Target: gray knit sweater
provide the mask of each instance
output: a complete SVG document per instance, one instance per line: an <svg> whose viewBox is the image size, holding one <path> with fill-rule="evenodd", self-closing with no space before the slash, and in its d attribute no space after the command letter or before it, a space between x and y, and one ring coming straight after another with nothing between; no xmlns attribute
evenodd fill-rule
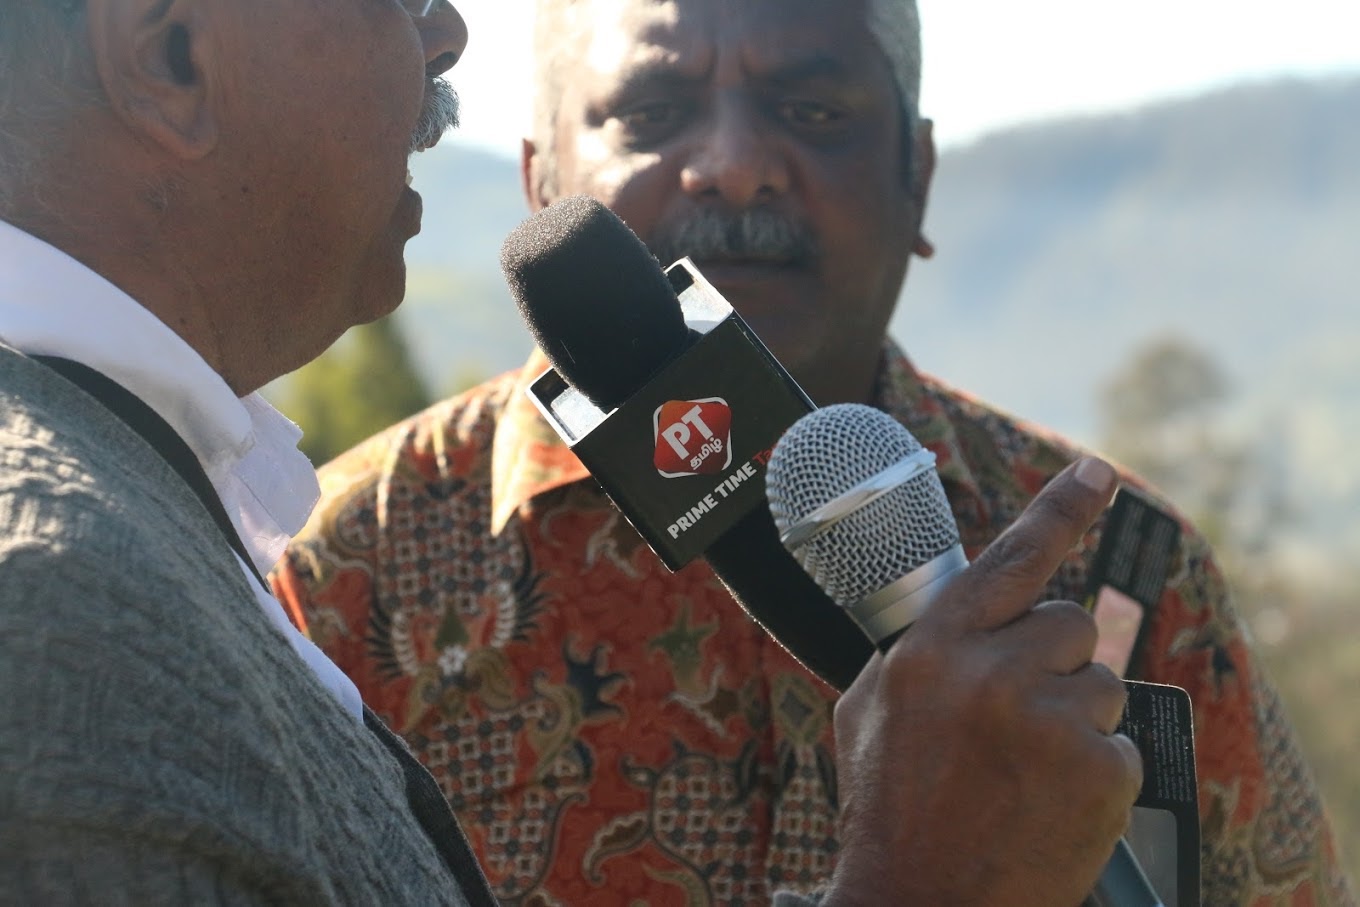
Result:
<svg viewBox="0 0 1360 907"><path fill-rule="evenodd" d="M0 801L0 904L348 904L359 905L464 904L449 871L410 812L399 766L317 680L263 614L238 564L204 508L167 464L121 421L49 369L0 346Z"/></svg>

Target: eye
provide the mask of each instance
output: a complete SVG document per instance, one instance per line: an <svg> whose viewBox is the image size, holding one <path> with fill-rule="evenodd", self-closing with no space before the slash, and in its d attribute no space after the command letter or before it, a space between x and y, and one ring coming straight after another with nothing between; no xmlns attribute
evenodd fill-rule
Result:
<svg viewBox="0 0 1360 907"><path fill-rule="evenodd" d="M779 102L779 115L789 122L799 126L816 129L824 129L839 124L845 117L844 111L836 107L819 101L802 99L792 99Z"/></svg>
<svg viewBox="0 0 1360 907"><path fill-rule="evenodd" d="M666 140L682 128L690 108L683 101L673 98L666 98L658 100L642 101L621 107L613 115L624 141L631 146L644 146L656 144Z"/></svg>
<svg viewBox="0 0 1360 907"><path fill-rule="evenodd" d="M670 100L659 100L633 105L617 113L616 118L625 129L633 131L657 130L673 123L678 120L680 113L679 104Z"/></svg>

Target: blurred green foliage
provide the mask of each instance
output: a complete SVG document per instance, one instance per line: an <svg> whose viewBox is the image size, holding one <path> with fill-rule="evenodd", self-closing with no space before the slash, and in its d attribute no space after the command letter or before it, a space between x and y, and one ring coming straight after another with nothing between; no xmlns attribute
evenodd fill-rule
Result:
<svg viewBox="0 0 1360 907"><path fill-rule="evenodd" d="M390 315L375 322L353 328L323 355L265 390L272 403L304 430L300 447L316 465L323 464L365 438L430 405L431 398L412 362L409 350L399 330L396 315Z"/></svg>
<svg viewBox="0 0 1360 907"><path fill-rule="evenodd" d="M1191 517L1211 541L1231 583L1235 605L1250 631L1265 670L1280 692L1331 817L1342 862L1353 880L1360 882L1360 760L1354 757L1360 742L1360 710L1354 706L1360 686L1360 612L1351 606L1360 596L1360 569L1338 562L1326 577L1303 575L1286 564L1276 543L1296 511L1280 475L1266 468L1272 437L1248 435L1228 423L1234 389L1210 354L1182 337L1162 336L1139 347L1101 390L1102 449L1154 482Z"/></svg>
<svg viewBox="0 0 1360 907"><path fill-rule="evenodd" d="M1281 694L1316 777L1333 824L1342 861L1354 883L1360 883L1360 759L1355 755L1360 744L1360 708L1356 707L1360 681L1360 612L1353 606L1360 597L1360 574L1349 568L1349 575L1329 591L1305 590L1289 583L1264 584L1253 588L1238 587L1238 599L1242 612L1258 631L1256 637L1263 662Z"/></svg>

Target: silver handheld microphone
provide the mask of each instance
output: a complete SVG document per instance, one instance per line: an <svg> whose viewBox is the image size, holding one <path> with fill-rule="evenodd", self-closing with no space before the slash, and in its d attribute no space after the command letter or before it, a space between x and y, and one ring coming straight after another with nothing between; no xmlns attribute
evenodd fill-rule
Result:
<svg viewBox="0 0 1360 907"><path fill-rule="evenodd" d="M821 408L798 420L784 435L771 456L766 481L770 509L784 545L829 598L846 610L880 649L885 650L914 621L954 574L967 566L954 517L934 466L936 457L887 414L867 406L844 404Z"/></svg>

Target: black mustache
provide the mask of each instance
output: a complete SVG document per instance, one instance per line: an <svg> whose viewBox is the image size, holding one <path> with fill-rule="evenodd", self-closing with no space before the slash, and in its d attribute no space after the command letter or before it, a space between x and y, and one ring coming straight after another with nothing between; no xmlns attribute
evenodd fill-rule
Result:
<svg viewBox="0 0 1360 907"><path fill-rule="evenodd" d="M647 244L664 265L686 256L696 260L749 260L785 264L804 263L817 257L819 251L815 236L806 225L768 208L753 208L737 213L702 209L683 219L657 226Z"/></svg>

